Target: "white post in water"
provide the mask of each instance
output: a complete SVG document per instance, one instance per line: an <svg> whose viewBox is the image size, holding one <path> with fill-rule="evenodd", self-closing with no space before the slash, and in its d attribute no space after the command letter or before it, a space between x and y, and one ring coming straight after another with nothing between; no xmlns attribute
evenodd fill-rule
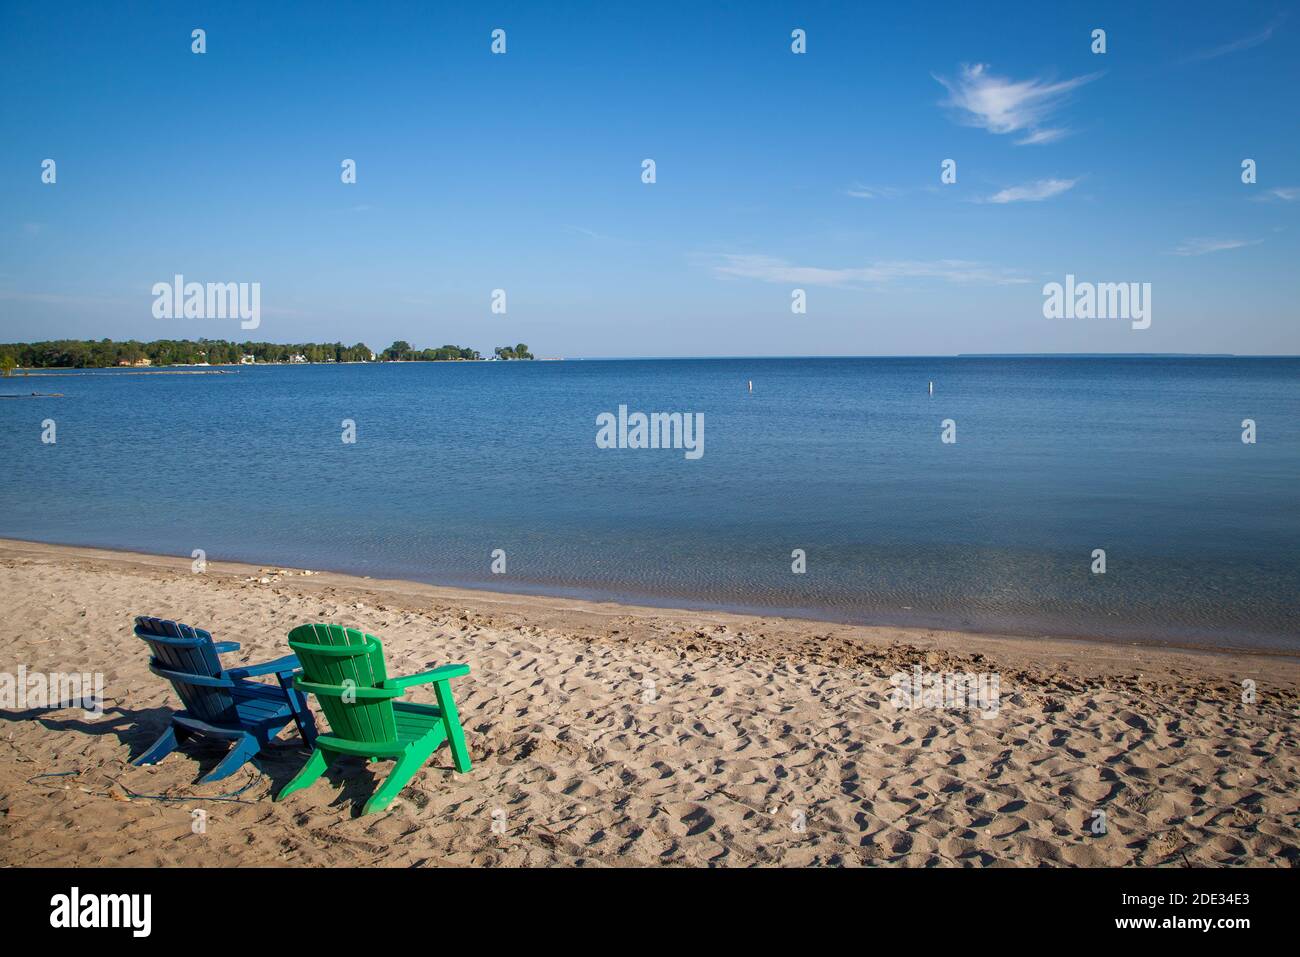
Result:
<svg viewBox="0 0 1300 957"><path fill-rule="evenodd" d="M753 387L752 380L748 380L748 390L751 394L753 390Z"/></svg>
<svg viewBox="0 0 1300 957"><path fill-rule="evenodd" d="M931 397L933 395L934 389L933 381L930 379L928 387L928 393Z"/></svg>

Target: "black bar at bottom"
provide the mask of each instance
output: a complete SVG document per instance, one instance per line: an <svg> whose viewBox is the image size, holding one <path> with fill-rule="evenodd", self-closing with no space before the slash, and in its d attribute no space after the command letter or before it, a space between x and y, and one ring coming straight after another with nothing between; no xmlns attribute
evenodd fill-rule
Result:
<svg viewBox="0 0 1300 957"><path fill-rule="evenodd" d="M460 939L477 947L510 939L611 948L634 942L726 948L749 938L770 944L773 931L813 937L852 935L866 943L886 934L963 946L1009 939L1007 933L1053 934L1024 940L1083 942L1098 939L1181 939L1193 934L1227 943L1258 930L1280 932L1295 924L1295 877L1290 868L1208 869L762 870L737 871L665 869L474 870L452 869L11 869L0 872L0 911L5 929L17 939L39 938L95 945L99 941L130 947L216 945L227 939L270 947L316 943L450 946Z"/></svg>

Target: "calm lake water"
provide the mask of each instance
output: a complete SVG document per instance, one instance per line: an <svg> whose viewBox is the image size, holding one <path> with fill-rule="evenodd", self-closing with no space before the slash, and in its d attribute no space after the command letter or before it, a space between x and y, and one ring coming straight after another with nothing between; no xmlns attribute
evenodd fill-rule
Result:
<svg viewBox="0 0 1300 957"><path fill-rule="evenodd" d="M63 392L64 398L0 400L0 536L208 557L515 591L790 614L830 619L1300 651L1300 359L907 358L903 359L755 359L406 364L243 368L229 375L127 375L117 371L3 381L0 392ZM598 449L596 416L622 405L636 412L704 412L704 455L692 461L679 449ZM39 441L46 417L57 422L57 445ZM1257 421L1258 443L1242 443L1242 419ZM940 442L943 419L956 420L956 444ZM793 549L806 550L807 573L791 573ZM492 550L506 552L506 575L491 573ZM1106 550L1106 574L1090 572L1095 548ZM356 443L341 442L343 419L356 423Z"/></svg>

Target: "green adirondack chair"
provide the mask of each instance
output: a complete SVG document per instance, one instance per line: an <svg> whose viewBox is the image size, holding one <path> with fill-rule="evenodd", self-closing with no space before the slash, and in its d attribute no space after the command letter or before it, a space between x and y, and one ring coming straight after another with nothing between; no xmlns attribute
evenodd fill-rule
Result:
<svg viewBox="0 0 1300 957"><path fill-rule="evenodd" d="M309 762L275 797L276 802L316 782L339 755L358 755L373 761L396 758L396 766L364 806L363 814L384 810L444 741L449 744L455 770L464 773L472 767L450 687L450 680L469 674L468 664L452 664L409 677L387 678L381 640L358 630L331 624L311 624L295 627L289 634L289 644L297 655L304 673L294 680L295 688L317 697L329 724L331 733L318 735ZM437 706L396 701L409 687L433 683Z"/></svg>

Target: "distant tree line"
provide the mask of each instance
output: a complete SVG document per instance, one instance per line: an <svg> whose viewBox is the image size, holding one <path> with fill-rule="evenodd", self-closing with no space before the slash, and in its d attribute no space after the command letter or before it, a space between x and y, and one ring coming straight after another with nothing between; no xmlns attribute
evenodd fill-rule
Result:
<svg viewBox="0 0 1300 957"><path fill-rule="evenodd" d="M137 364L147 359L151 365L200 364L238 364L244 355L252 355L257 362L288 362L292 356L301 355L309 362L349 362L370 361L373 352L362 342L348 347L341 343L325 344L316 343L282 344L263 342L233 342L222 340L159 340L148 342L101 340L62 340L27 343L0 344L0 365L10 360L20 368L98 368Z"/></svg>
<svg viewBox="0 0 1300 957"><path fill-rule="evenodd" d="M397 340L381 354L381 358L387 361L438 361L461 360L478 360L483 357L475 350L448 344L437 349L416 350L405 340ZM526 344L520 344L513 346L497 346L493 352L499 359L534 359Z"/></svg>
<svg viewBox="0 0 1300 957"><path fill-rule="evenodd" d="M498 358L507 360L514 359L524 359L529 360L534 359L533 354L528 349L527 345L521 343L514 346L497 346L494 351Z"/></svg>
<svg viewBox="0 0 1300 957"><path fill-rule="evenodd" d="M29 343L0 343L0 367L6 375L15 368L101 368L142 364L161 366L184 364L238 364L248 355L259 363L284 363L303 360L314 363L343 362L370 362L375 355L363 342L347 347L342 342L283 344L250 341L239 343L222 340L159 340L148 342L101 340L60 340ZM405 341L397 341L377 357L385 361L436 361L478 360L483 357L475 350L454 345L418 350ZM495 348L495 354L502 359L533 359L525 344Z"/></svg>
<svg viewBox="0 0 1300 957"><path fill-rule="evenodd" d="M482 358L477 351L469 348L452 345L445 345L436 349L416 350L405 340L398 340L387 348L379 357L386 361L436 361L477 360Z"/></svg>

